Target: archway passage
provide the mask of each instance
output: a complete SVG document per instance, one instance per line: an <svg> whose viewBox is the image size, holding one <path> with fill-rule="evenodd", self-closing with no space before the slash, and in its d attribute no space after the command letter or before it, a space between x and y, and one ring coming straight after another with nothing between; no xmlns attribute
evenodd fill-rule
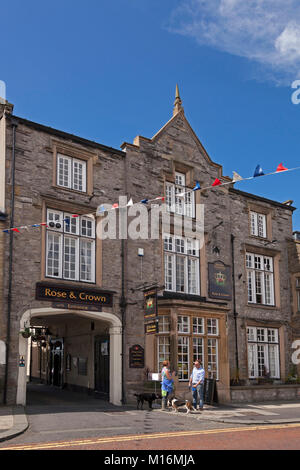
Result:
<svg viewBox="0 0 300 470"><path fill-rule="evenodd" d="M24 326L30 328L31 336L27 339L20 336L19 353L25 358L25 367L19 369L17 404L26 404L26 384L30 383L29 389L35 391L42 388L32 387L33 384L44 384L49 392L60 389L70 392L79 392L83 397L88 395L104 399L115 405L121 405L121 376L122 331L120 320L115 315L105 312L78 311L48 308L31 310L24 313L20 323L20 329L24 330Z"/></svg>

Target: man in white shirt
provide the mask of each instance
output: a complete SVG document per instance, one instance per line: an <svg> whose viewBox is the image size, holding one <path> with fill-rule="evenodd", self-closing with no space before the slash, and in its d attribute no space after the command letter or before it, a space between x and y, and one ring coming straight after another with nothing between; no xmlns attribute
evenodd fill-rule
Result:
<svg viewBox="0 0 300 470"><path fill-rule="evenodd" d="M197 402L199 402L199 409L203 411L203 401L204 387L205 371L202 365L198 359L194 363L194 367L192 373L190 377L189 386L192 387L193 401L193 406L196 410L197 406Z"/></svg>

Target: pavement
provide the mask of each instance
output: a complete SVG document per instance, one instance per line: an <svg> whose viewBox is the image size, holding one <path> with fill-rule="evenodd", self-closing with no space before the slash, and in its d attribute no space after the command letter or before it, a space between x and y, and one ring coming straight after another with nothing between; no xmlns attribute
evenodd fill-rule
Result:
<svg viewBox="0 0 300 470"><path fill-rule="evenodd" d="M273 424L300 423L300 400L291 402L275 402L251 403L247 404L243 403L231 405L205 405L203 412L197 411L189 413L191 419L209 423L229 423L237 425L260 425ZM73 406L75 412L78 405L78 393L61 390L53 390L53 388L42 385L34 385L30 384L27 403L27 407L17 406L0 406L0 442L15 438L25 432L29 426L29 419L34 405L35 414L41 415L49 411L50 406L52 413L62 413L67 404L71 413ZM136 405L125 405L120 407L116 407L102 400L96 400L85 395L84 402L87 403L91 410L96 406L98 413L103 413L103 417L117 413L119 416L124 415L124 419L129 418L130 414L135 415ZM166 412L161 410L159 404L153 404L153 413L163 414L167 413L171 420L173 416L179 419L186 415L186 410L182 407L178 413L170 410ZM89 425L86 421L85 426Z"/></svg>

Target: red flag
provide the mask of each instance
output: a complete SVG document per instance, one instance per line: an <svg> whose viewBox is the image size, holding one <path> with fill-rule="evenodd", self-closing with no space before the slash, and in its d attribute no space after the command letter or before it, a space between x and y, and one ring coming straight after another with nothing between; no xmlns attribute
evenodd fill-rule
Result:
<svg viewBox="0 0 300 470"><path fill-rule="evenodd" d="M222 184L220 180L219 180L217 177L212 185L213 186L217 186Z"/></svg>
<svg viewBox="0 0 300 470"><path fill-rule="evenodd" d="M20 233L20 231L16 228L12 228L12 232L13 231Z"/></svg>
<svg viewBox="0 0 300 470"><path fill-rule="evenodd" d="M118 204L119 203L116 203L112 205L112 209L115 209L119 207Z"/></svg>
<svg viewBox="0 0 300 470"><path fill-rule="evenodd" d="M277 172L289 170L283 166L282 163L280 163L277 168L276 171Z"/></svg>

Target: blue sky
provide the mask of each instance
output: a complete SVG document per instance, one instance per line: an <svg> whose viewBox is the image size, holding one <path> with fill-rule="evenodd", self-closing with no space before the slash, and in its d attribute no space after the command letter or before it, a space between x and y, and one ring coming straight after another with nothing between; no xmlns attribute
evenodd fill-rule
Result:
<svg viewBox="0 0 300 470"><path fill-rule="evenodd" d="M14 104L16 115L118 148L125 141L131 142L136 135L152 137L172 115L175 87L178 82L187 118L213 160L223 165L225 175L232 176L233 169L244 177L252 176L256 165L260 164L266 172L274 171L280 162L289 168L300 166L300 106L292 103L292 82L300 77L300 6L297 0L254 0L250 2L235 0L116 0L109 2L98 0L88 0L84 2L65 0L48 2L15 0L1 5L2 39L0 43L0 79L6 83L7 99ZM300 229L299 170L236 184L237 188L282 202L291 198L299 209L294 214L294 229Z"/></svg>

